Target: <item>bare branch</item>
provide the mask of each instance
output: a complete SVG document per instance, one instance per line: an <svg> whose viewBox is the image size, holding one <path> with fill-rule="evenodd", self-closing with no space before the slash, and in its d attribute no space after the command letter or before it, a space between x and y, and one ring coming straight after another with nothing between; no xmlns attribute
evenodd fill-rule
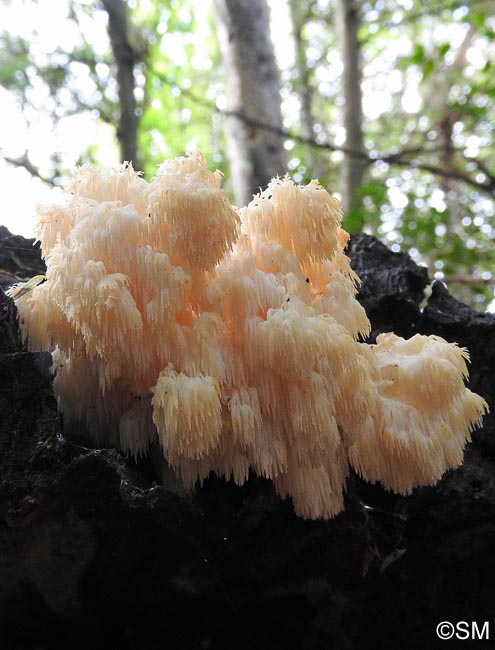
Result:
<svg viewBox="0 0 495 650"><path fill-rule="evenodd" d="M399 156L389 158L385 155L369 160L372 162L376 160L402 167L407 167L431 173L431 174L445 178L459 180L474 188L491 194L495 194L495 183L490 179L483 181L478 181L467 173L457 169L444 169L434 165L414 160L404 159Z"/></svg>
<svg viewBox="0 0 495 650"><path fill-rule="evenodd" d="M466 274L453 274L442 277L440 282L448 283L453 282L470 285L487 285L495 283L495 277L486 278L482 278L478 276Z"/></svg>
<svg viewBox="0 0 495 650"><path fill-rule="evenodd" d="M285 128L280 128L265 124L261 121L248 117L240 111L224 109L219 108L215 103L197 96L191 91L180 86L155 70L149 70L152 74L171 87L177 88L183 96L188 98L195 103L221 115L236 117L244 122L249 127L271 132L296 142L332 152L341 152L347 155L362 159L368 165L374 165L378 163L384 163L401 167L407 167L428 172L436 176L458 180L480 191L495 195L495 178L486 168L482 170L487 180L480 181L459 169L451 168L447 169L425 162L407 158L413 154L417 155L435 153L420 147L416 147L389 152L376 152L371 155L362 151L357 151L334 143L328 140L320 142L293 132ZM481 170L482 162L472 158L464 158L476 164Z"/></svg>
<svg viewBox="0 0 495 650"><path fill-rule="evenodd" d="M484 162L480 160L475 158L470 157L467 159L475 163L481 173L483 173L487 178L487 184L491 187L493 192L495 193L495 176Z"/></svg>
<svg viewBox="0 0 495 650"><path fill-rule="evenodd" d="M21 157L15 158L10 157L2 153L0 153L1 158L6 162L13 166L23 168L27 171L34 177L39 179L52 187L58 187L59 185L54 178L43 176L45 175L41 174L37 167L33 165L29 159L26 151Z"/></svg>
<svg viewBox="0 0 495 650"><path fill-rule="evenodd" d="M414 23L425 18L432 16L439 17L443 12L452 11L459 8L459 0L454 0L450 2L443 1L437 4L431 3L423 6L419 12L414 12L406 13L398 22L392 18L392 14L396 11L395 7L392 11L384 12L383 10L376 19L366 19L364 26L375 24L379 24L381 28L385 29L396 28L409 23ZM488 6L484 7L483 5L488 5L488 0L470 0L469 4L471 10L475 9L480 10L489 10ZM374 35L370 34L366 40L371 40ZM385 17L387 12L389 17ZM362 39L363 44L365 39Z"/></svg>

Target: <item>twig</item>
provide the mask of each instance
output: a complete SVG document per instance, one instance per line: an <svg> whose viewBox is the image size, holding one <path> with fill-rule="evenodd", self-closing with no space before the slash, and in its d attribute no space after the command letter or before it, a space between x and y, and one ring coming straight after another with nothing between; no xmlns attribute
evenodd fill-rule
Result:
<svg viewBox="0 0 495 650"><path fill-rule="evenodd" d="M27 170L32 176L38 178L45 183L53 187L58 187L58 185L53 178L47 177L41 174L37 167L30 161L26 151L21 157L15 158L9 157L2 153L0 153L1 158L6 162L14 166L23 168Z"/></svg>
<svg viewBox="0 0 495 650"><path fill-rule="evenodd" d="M441 281L445 283L454 282L471 285L486 285L495 283L495 276L488 278L481 278L477 276L466 274L451 274L441 278Z"/></svg>

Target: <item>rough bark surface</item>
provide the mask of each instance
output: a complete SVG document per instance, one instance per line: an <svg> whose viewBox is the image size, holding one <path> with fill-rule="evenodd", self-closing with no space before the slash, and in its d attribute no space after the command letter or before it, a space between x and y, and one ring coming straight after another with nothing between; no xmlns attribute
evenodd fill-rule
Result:
<svg viewBox="0 0 495 650"><path fill-rule="evenodd" d="M343 64L344 104L344 125L346 132L345 147L347 151L344 156L342 171L342 201L344 210L347 211L354 206L356 189L361 186L366 163L363 156L355 155L351 152L359 153L363 151L362 115L361 66L361 48L358 40L359 16L359 0L338 0L337 7L337 17L341 43Z"/></svg>
<svg viewBox="0 0 495 650"><path fill-rule="evenodd" d="M241 489L212 476L192 497L179 496L156 484L149 463L134 464L114 450L90 448L84 440L66 439L51 391L49 354L25 352L20 345L12 302L0 292L0 590L0 647L4 650L65 649L234 649L384 650L445 648L445 642L437 639L434 628L441 621L492 621L495 608L495 500L494 419L490 416L467 449L464 466L447 474L435 488L417 489L411 497L400 497L352 477L348 483L346 511L331 521L306 522L294 516L290 503L279 500L268 482L253 476ZM422 312L419 306L428 275L404 254L395 254L369 236L352 237L349 250L354 266L363 279L360 296L372 319L373 335L390 329L407 336L416 332L435 333L468 347L471 353L471 386L494 404L495 366L495 316L477 313L454 300L438 282ZM476 646L453 639L448 647L489 647L489 642L478 641Z"/></svg>
<svg viewBox="0 0 495 650"><path fill-rule="evenodd" d="M120 148L121 160L133 163L135 169L140 169L137 154L137 136L138 120L136 109L134 67L136 60L136 55L130 43L127 15L127 3L123 0L101 0L108 15L108 32L115 64L119 98L117 136Z"/></svg>
<svg viewBox="0 0 495 650"><path fill-rule="evenodd" d="M11 286L14 282L27 280L36 275L44 274L46 270L45 262L41 259L39 243L34 246L34 239L27 239L19 235L14 235L4 226L0 226L0 285L4 288Z"/></svg>
<svg viewBox="0 0 495 650"><path fill-rule="evenodd" d="M282 129L281 104L279 81L270 34L269 15L266 0L214 0L218 36L226 78L227 111L237 114L226 117L226 131L230 155L231 175L237 205L247 205L260 188L264 189L272 177L285 174L287 163L282 137L278 132L258 128L251 123L247 123L238 115L275 129Z"/></svg>

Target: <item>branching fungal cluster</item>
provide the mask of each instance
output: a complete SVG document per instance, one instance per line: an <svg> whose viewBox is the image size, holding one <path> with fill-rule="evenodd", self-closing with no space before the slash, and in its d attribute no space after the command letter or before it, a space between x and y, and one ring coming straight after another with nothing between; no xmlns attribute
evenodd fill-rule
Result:
<svg viewBox="0 0 495 650"><path fill-rule="evenodd" d="M286 178L276 179L246 207L236 211L220 186L221 174L209 172L200 153L163 163L149 184L127 164L110 171L97 172L86 166L75 173L65 205L40 208L38 234L47 266L46 282L16 296L22 332L31 349L52 351L55 371L54 390L67 423L83 424L98 442L115 445L136 457L146 453L151 443L159 441L166 459L189 488L213 471L242 485L251 470L272 480L279 495L291 497L297 514L307 518L332 517L343 508L343 492L350 465L366 479L407 495L415 485L434 484L446 470L462 463L464 445L486 409L485 401L465 387L467 352L439 338L417 335L407 342L391 333L379 336L376 346L358 342L370 330L366 314L355 298L357 278L343 252L349 235L340 228L341 206L315 181L302 188Z"/></svg>

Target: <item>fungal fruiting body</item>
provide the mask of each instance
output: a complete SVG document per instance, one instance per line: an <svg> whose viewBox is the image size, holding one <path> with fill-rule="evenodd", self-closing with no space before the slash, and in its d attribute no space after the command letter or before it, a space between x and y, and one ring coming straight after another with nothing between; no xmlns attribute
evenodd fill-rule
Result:
<svg viewBox="0 0 495 650"><path fill-rule="evenodd" d="M242 485L251 470L272 480L279 495L291 497L297 514L307 518L331 518L343 508L343 492L350 465L365 478L406 495L414 486L434 484L446 470L462 463L464 445L486 409L485 401L465 387L467 352L439 338L418 335L407 341L392 334L380 335L376 346L358 342L370 329L369 320L355 297L357 279L344 252L348 234L340 228L341 206L315 181L300 187L287 178L274 180L245 208L234 210L221 187L221 173L209 173L200 153L162 164L149 184L127 164L111 171L97 172L88 167L80 168L69 186L66 204L39 209L38 235L47 266L45 282L15 296L22 332L32 350L52 350L55 372L54 389L66 423L83 424L99 443L114 444L135 457L146 453L152 442L158 440L166 459L189 488L213 471Z"/></svg>

